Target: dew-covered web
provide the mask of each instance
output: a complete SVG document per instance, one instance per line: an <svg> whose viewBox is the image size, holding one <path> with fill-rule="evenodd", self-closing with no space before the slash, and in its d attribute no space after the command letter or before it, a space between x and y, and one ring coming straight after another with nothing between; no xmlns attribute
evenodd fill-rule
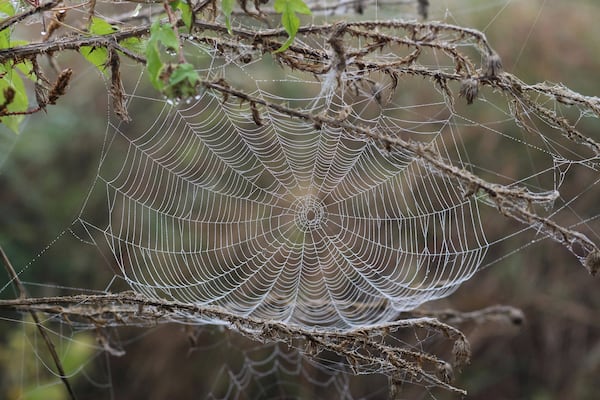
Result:
<svg viewBox="0 0 600 400"><path fill-rule="evenodd" d="M581 263L593 274L598 268L598 206L594 200L598 185L598 138L588 133L600 114L600 101L555 84L523 82L501 66L501 57L481 32L458 25L462 11L480 10L474 6L454 11L447 2L428 11L441 22L421 22L428 2L400 1L390 4L367 2L309 3L314 15L308 18L288 51L275 53L287 34L268 28L279 20L272 12L253 19L236 9L233 35L227 34L221 16L195 32L182 34L185 58L198 69L201 82L196 96L168 100L146 86L147 76L122 62L129 123L111 116L95 180L76 221L66 232L97 247L115 272L106 294L123 283L145 302L112 317L147 326L142 311L152 310L158 317L192 326L225 325L247 337L288 344L242 347L235 361L217 366L208 398L257 398L298 393L297 397L324 398L332 390L352 399L351 374L381 374L389 376L392 387L402 381L416 382L428 389L450 386L451 365L428 353L430 343L447 340L464 343L464 336L426 317L398 327L403 312L413 312L425 303L449 296L478 271L549 237L571 253L573 265ZM80 345L120 356L118 338L88 321L82 325L69 321L69 328L47 329L70 349ZM190 307L169 311L154 306L153 300ZM487 2L502 12L507 1ZM93 385L113 387L109 377ZM96 334L94 345L80 332ZM384 392L373 391L371 398L386 397ZM397 350L401 362L388 355Z"/></svg>
<svg viewBox="0 0 600 400"><path fill-rule="evenodd" d="M114 175L99 175L100 182L106 185L110 222L104 232L125 279L137 290L150 297L166 298L194 304L217 305L240 314L306 325L348 328L387 321L399 311L411 309L428 300L447 295L476 271L488 246L475 200L465 199L461 190L404 152L390 152L365 139L348 135L343 129L322 127L319 131L309 122L299 121L274 110L258 110L259 125L252 118L252 106L208 91L197 101L174 108L164 102L151 125L139 136L122 126L116 134L131 141L120 170ZM442 99L420 106L391 104L367 120L356 111L348 110L351 121L387 131L398 129L429 144L445 130L451 131L452 119ZM276 86L259 80L253 96L271 102L306 103L301 99L282 99L266 91L266 87L287 86L290 94L320 89L320 83L306 80L281 80ZM346 106L336 94L325 107L314 100L305 101L315 114ZM236 65L228 64L225 71L211 69L207 74L233 76L245 74ZM371 99L358 99L353 108L380 107ZM147 98L133 98L132 107L137 101L147 104ZM398 118L384 114L389 111Z"/></svg>
<svg viewBox="0 0 600 400"><path fill-rule="evenodd" d="M541 231L540 236L555 236L582 259L592 250L542 220L556 212L553 206L565 175L574 164L596 172L597 153L598 145L572 135L578 149L560 131L567 122L560 114L563 87L554 87L556 97L543 92L546 86L525 86L493 65L497 56L480 34L451 25L392 22L380 25L366 24L341 25L299 34L290 55L273 55L243 37L234 48L231 37L189 36L185 53L195 62L206 84L197 96L172 103L136 92L130 93L129 112L140 117L131 124L113 124L114 142L126 141L125 152L108 147L95 185L106 192L108 224L90 224L83 209L81 221L90 230L101 230L118 265L120 274L135 291L153 298L220 307L235 314L313 327L348 329L391 321L398 313L450 294L480 268L489 246L490 205ZM509 149L525 148L531 164L505 172L487 169L486 154L468 153L465 144L477 135L485 140L504 141ZM475 101L492 109L490 121L477 119L464 103ZM516 126L528 136L511 137L506 128ZM580 106L591 104L597 108L597 99L581 99ZM513 85L526 93L514 94Z"/></svg>

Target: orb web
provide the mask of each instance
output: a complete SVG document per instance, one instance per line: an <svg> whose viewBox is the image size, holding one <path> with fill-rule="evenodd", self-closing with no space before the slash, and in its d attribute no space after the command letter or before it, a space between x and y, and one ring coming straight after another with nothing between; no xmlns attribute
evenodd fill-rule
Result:
<svg viewBox="0 0 600 400"><path fill-rule="evenodd" d="M476 201L464 197L456 185L419 162L415 156L404 151L389 151L373 142L336 128L320 127L273 110L261 110L259 124L252 106L207 90L197 99L174 106L159 101L159 111L145 111L154 120L138 137L128 125L116 129L120 138L130 141L120 170L112 176L100 173L108 194L110 223L104 231L125 278L134 289L152 298L166 298L194 304L219 306L239 314L306 325L345 328L380 323L429 300L444 297L475 272L485 254L487 244ZM348 118L386 130L397 129L426 143L433 143L447 129L451 115L438 92L436 102L417 106L394 103L382 107L372 99L356 98ZM314 114L331 112L348 104L348 94L335 90L316 99L295 95L308 91L323 93L323 83L289 75L280 85L290 86L287 99L278 94L277 82L259 81L252 95L270 102L292 102ZM222 68L211 66L206 75L243 76L250 68L225 59ZM129 107L152 110L152 100L136 96ZM367 120L359 109L373 114Z"/></svg>
<svg viewBox="0 0 600 400"><path fill-rule="evenodd" d="M544 235L562 237L542 218L532 217L525 205L546 215L557 198L557 175L562 163L578 163L593 168L591 161L561 142L562 129L540 104L515 95L498 101L496 93L467 85L460 72L502 87L497 64L487 65L497 57L480 32L444 24L407 22L332 24L299 33L290 52L273 54L265 41L259 46L254 38L191 35L185 45L186 55L197 67L203 82L196 97L168 101L133 91L129 95L129 114L144 116L129 124L113 123L113 140L124 145L107 147L105 157L114 160L101 166L96 187L106 192L109 221L105 227L82 220L91 227L102 231L122 276L134 290L150 298L164 299L202 306L216 306L239 315L312 327L348 329L391 321L400 313L450 294L479 269L490 245L483 209L493 208L539 229ZM480 133L524 147L542 161L511 176L485 168L489 157L466 152L465 141ZM497 113L490 122L475 119L465 104L475 101L489 105ZM505 133L502 124L513 124L532 134L528 142ZM504 186L484 185L475 173L503 182ZM541 134L539 125L556 132ZM507 199L494 200L497 191Z"/></svg>

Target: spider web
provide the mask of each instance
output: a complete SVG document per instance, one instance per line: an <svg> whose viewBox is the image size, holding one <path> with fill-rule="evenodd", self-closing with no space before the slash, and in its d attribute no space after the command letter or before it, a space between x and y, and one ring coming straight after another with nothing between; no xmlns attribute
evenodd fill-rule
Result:
<svg viewBox="0 0 600 400"><path fill-rule="evenodd" d="M240 314L315 326L352 327L377 323L393 318L396 312L414 308L424 302L446 295L474 273L484 256L487 244L475 201L465 199L458 189L401 152L388 154L368 141L345 137L343 131L324 129L318 133L311 124L301 123L276 112L263 112L261 128L252 123L251 110L232 99L223 103L219 97L207 93L196 103L175 108L166 104L156 117L157 122L140 136L132 139L121 169L115 176L99 176L106 186L111 222L104 231L124 276L134 289L154 298L158 297L205 305L215 304ZM378 117L374 124L410 125L419 137L435 138L449 122L417 117L421 109L446 107L443 102L410 108L406 120ZM118 131L119 137L131 137L131 133Z"/></svg>
<svg viewBox="0 0 600 400"><path fill-rule="evenodd" d="M366 31L370 24L352 26L346 35L327 30L331 36L301 33L294 44L299 50L287 57L263 55L263 49L243 41L235 47L228 39L190 36L185 53L197 63L203 81L211 83L196 97L171 103L132 92L128 109L145 111L133 125L113 124L114 141L125 141L125 146L108 146L95 186L106 193L109 222L104 226L88 223L83 209L81 221L88 230L99 230L105 238L124 280L136 291L149 297L222 308L236 314L306 326L346 329L383 323L428 301L448 296L479 269L490 245L481 207L500 206L472 187L471 173L481 174L486 162L465 151L465 136L476 130L525 146L537 163L501 180L506 189L524 193L529 206L543 205L540 220L529 220L531 226L544 230L542 220L551 210L566 170L576 162L596 172L596 156L584 158L562 139L548 114L559 104L555 99L541 97L530 102L510 97L496 108L493 124L479 123L457 104L445 78L464 68L468 74L486 76L486 65L476 71L467 57L479 54L482 64L495 55L478 33L443 24L397 23L380 26L377 35ZM451 174L417 153L425 148L456 171L467 171L467 178ZM502 125L514 124L533 136L528 141L506 134ZM408 146L392 146L385 138L398 139ZM495 182L501 173L483 170ZM484 93L479 100L486 102L497 94ZM583 260L586 252L571 249Z"/></svg>

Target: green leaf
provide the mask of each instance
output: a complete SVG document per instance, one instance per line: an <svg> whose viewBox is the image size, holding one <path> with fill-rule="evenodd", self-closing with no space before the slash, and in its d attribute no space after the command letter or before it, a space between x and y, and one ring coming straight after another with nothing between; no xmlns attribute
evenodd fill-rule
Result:
<svg viewBox="0 0 600 400"><path fill-rule="evenodd" d="M22 72L24 76L33 81L37 81L37 77L33 71L33 65L30 60L24 60L16 65L15 67Z"/></svg>
<svg viewBox="0 0 600 400"><path fill-rule="evenodd" d="M282 24L290 37L295 36L299 28L300 24L300 20L295 13L287 13L287 12L282 14Z"/></svg>
<svg viewBox="0 0 600 400"><path fill-rule="evenodd" d="M100 71L105 74L108 74L108 70L106 69L106 65L108 58L108 52L105 48L101 48L88 46L82 46L80 49L80 53L83 55L85 59L93 65Z"/></svg>
<svg viewBox="0 0 600 400"><path fill-rule="evenodd" d="M169 78L169 82L167 86L165 86L163 91L166 96L173 99L187 99L197 94L197 90L196 86L200 79L199 75L192 64L186 63L181 64L177 64L170 74Z"/></svg>
<svg viewBox="0 0 600 400"><path fill-rule="evenodd" d="M275 0L274 7L275 11L283 14L286 13L292 13L296 12L301 14L310 15L311 11L310 9L303 0Z"/></svg>
<svg viewBox="0 0 600 400"><path fill-rule="evenodd" d="M7 0L0 0L0 19L4 19L13 16L15 12L14 8L11 1Z"/></svg>
<svg viewBox="0 0 600 400"><path fill-rule="evenodd" d="M108 51L104 48L100 48L88 46L82 46L80 49L81 54L93 65L97 68L104 73L109 73L106 69L106 65L108 58Z"/></svg>
<svg viewBox="0 0 600 400"><path fill-rule="evenodd" d="M93 65L103 73L108 74L108 72L105 68L108 60L108 51L104 48L86 46L82 46L80 49L81 54ZM93 16L89 29L89 33L92 35L105 35L114 33L117 29L106 21L100 18Z"/></svg>
<svg viewBox="0 0 600 400"><path fill-rule="evenodd" d="M89 32L94 35L104 35L113 33L118 30L112 25L106 21L98 17L94 16L92 19L89 29Z"/></svg>
<svg viewBox="0 0 600 400"><path fill-rule="evenodd" d="M191 31L193 20L193 15L192 10L188 1L186 0L180 0L176 2L176 8L180 10L181 12L181 17L188 31Z"/></svg>
<svg viewBox="0 0 600 400"><path fill-rule="evenodd" d="M6 100L5 95L5 91L10 89L11 87L14 92L13 100L7 105L7 110L10 112L22 112L27 110L28 106L28 100L24 84L22 79L16 71L9 65L5 63L5 65L0 66L0 75L3 75L0 81L0 104L4 104ZM19 127L24 118L24 115L16 115L12 116L4 116L0 117L1 122L18 135L20 131Z"/></svg>
<svg viewBox="0 0 600 400"><path fill-rule="evenodd" d="M160 43L168 49L175 51L178 51L179 42L177 37L170 23L161 24L159 19L152 24L151 29L151 33L149 41L156 44Z"/></svg>
<svg viewBox="0 0 600 400"><path fill-rule="evenodd" d="M288 49L293 42L295 38L295 35L291 36L288 37L288 38L282 45L279 49L275 50L274 54L275 53L279 53L284 51Z"/></svg>
<svg viewBox="0 0 600 400"><path fill-rule="evenodd" d="M159 78L164 65L160 57L160 53L159 44L169 49L175 50L178 49L179 43L178 39L171 25L167 23L161 24L159 20L156 20L152 25L150 31L150 37L147 43L145 52L147 61L146 68L149 74L149 78L152 84L157 90L162 91L164 87L164 82Z"/></svg>
<svg viewBox="0 0 600 400"><path fill-rule="evenodd" d="M141 39L136 37L131 37L123 40L118 43L123 47L127 49L134 53L142 55L145 54L146 50L147 41Z"/></svg>
<svg viewBox="0 0 600 400"><path fill-rule="evenodd" d="M177 65L177 66L171 75L169 81L169 86L174 86L181 83L188 83L194 85L200 80L199 76L193 65L188 63L187 63Z"/></svg>
<svg viewBox="0 0 600 400"><path fill-rule="evenodd" d="M11 2L7 0L0 0L0 19L4 19L13 16L15 11ZM10 37L11 31L10 29L6 29L0 32L0 49L3 49L11 47L11 42Z"/></svg>
<svg viewBox="0 0 600 400"><path fill-rule="evenodd" d="M11 47L10 38L10 29L6 29L0 32L0 49L5 49Z"/></svg>
<svg viewBox="0 0 600 400"><path fill-rule="evenodd" d="M312 14L309 8L303 0L275 0L274 7L275 11L281 14L281 21L282 25L288 34L288 40L278 49L274 52L276 53L284 51L291 45L297 33L300 26L300 20L296 14L297 13L308 15Z"/></svg>
<svg viewBox="0 0 600 400"><path fill-rule="evenodd" d="M158 47L149 43L146 49L146 68L149 74L149 78L152 84L157 90L162 91L164 85L160 79L160 71L162 70L163 64L160 58Z"/></svg>
<svg viewBox="0 0 600 400"><path fill-rule="evenodd" d="M221 6L223 15L225 16L225 20L226 26L230 35L232 35L231 19L231 15L233 11L235 0L222 0Z"/></svg>

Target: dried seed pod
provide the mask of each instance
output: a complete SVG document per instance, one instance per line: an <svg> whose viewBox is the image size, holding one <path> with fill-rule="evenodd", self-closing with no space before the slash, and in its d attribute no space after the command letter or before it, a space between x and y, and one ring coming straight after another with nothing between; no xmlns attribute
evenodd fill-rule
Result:
<svg viewBox="0 0 600 400"><path fill-rule="evenodd" d="M507 315L511 323L516 326L520 326L524 324L525 320L525 317L522 311L518 309L511 309Z"/></svg>
<svg viewBox="0 0 600 400"><path fill-rule="evenodd" d="M371 94L373 98L377 103L378 105L382 106L383 100L383 93L384 87L379 82L375 82L371 87Z"/></svg>
<svg viewBox="0 0 600 400"><path fill-rule="evenodd" d="M452 366L448 363L442 363L444 364L439 364L437 367L437 374L440 379L444 382L449 384L450 383L454 380L454 375Z"/></svg>
<svg viewBox="0 0 600 400"><path fill-rule="evenodd" d="M364 12L365 4L364 5L364 0L359 0L354 3L354 10L357 14L361 14L361 16Z"/></svg>
<svg viewBox="0 0 600 400"><path fill-rule="evenodd" d="M332 61L332 65L335 69L338 74L340 74L345 70L347 61L346 58L343 37L344 33L346 29L346 23L338 23L334 26L334 30L328 40L328 42L335 54L335 57Z"/></svg>
<svg viewBox="0 0 600 400"><path fill-rule="evenodd" d="M461 81L461 86L459 92L459 96L465 98L468 104L472 104L475 99L476 99L478 95L479 85L479 81L474 78L466 78Z"/></svg>
<svg viewBox="0 0 600 400"><path fill-rule="evenodd" d="M69 67L60 73L56 81L50 91L48 97L48 104L55 104L59 97L65 94L66 89L68 85L72 75L72 71Z"/></svg>
<svg viewBox="0 0 600 400"><path fill-rule="evenodd" d="M455 360L455 366L460 367L466 365L470 362L470 358L471 352L469 343L464 339L459 338L455 342L452 350Z"/></svg>
<svg viewBox="0 0 600 400"><path fill-rule="evenodd" d="M63 22L67 14L65 9L61 9L63 10L56 11L53 15L53 17L50 23L45 31L44 40L47 41L54 32L62 26L62 22Z"/></svg>
<svg viewBox="0 0 600 400"><path fill-rule="evenodd" d="M9 86L9 87L5 88L3 92L4 97L4 101L0 106L0 116L5 115L8 111L8 105L9 105L13 102L15 95L16 94L14 89L13 88Z"/></svg>
<svg viewBox="0 0 600 400"><path fill-rule="evenodd" d="M246 54L242 54L239 58L242 63L247 64L251 62L252 60L252 55L249 53L244 53Z"/></svg>
<svg viewBox="0 0 600 400"><path fill-rule="evenodd" d="M126 103L123 84L121 79L120 70L120 60L116 51L112 47L109 51L109 57L108 64L110 65L111 75L111 85L110 92L112 97L115 114L124 122L130 122L131 118L128 113Z"/></svg>
<svg viewBox="0 0 600 400"><path fill-rule="evenodd" d="M496 77L501 73L503 68L501 59L497 53L491 52L486 58L485 62L484 73L484 77L492 78Z"/></svg>
<svg viewBox="0 0 600 400"><path fill-rule="evenodd" d="M388 384L389 388L388 397L389 400L398 400L402 398L402 384L403 382L401 378L399 377L394 376L390 376L388 380Z"/></svg>
<svg viewBox="0 0 600 400"><path fill-rule="evenodd" d="M44 86L40 84L38 79L34 84L34 88L36 101L39 107L43 109L45 109L45 107L48 102L48 91Z"/></svg>
<svg viewBox="0 0 600 400"><path fill-rule="evenodd" d="M584 261L584 265L588 271L592 276L596 276L600 270L600 251L596 250L595 250L588 254Z"/></svg>

